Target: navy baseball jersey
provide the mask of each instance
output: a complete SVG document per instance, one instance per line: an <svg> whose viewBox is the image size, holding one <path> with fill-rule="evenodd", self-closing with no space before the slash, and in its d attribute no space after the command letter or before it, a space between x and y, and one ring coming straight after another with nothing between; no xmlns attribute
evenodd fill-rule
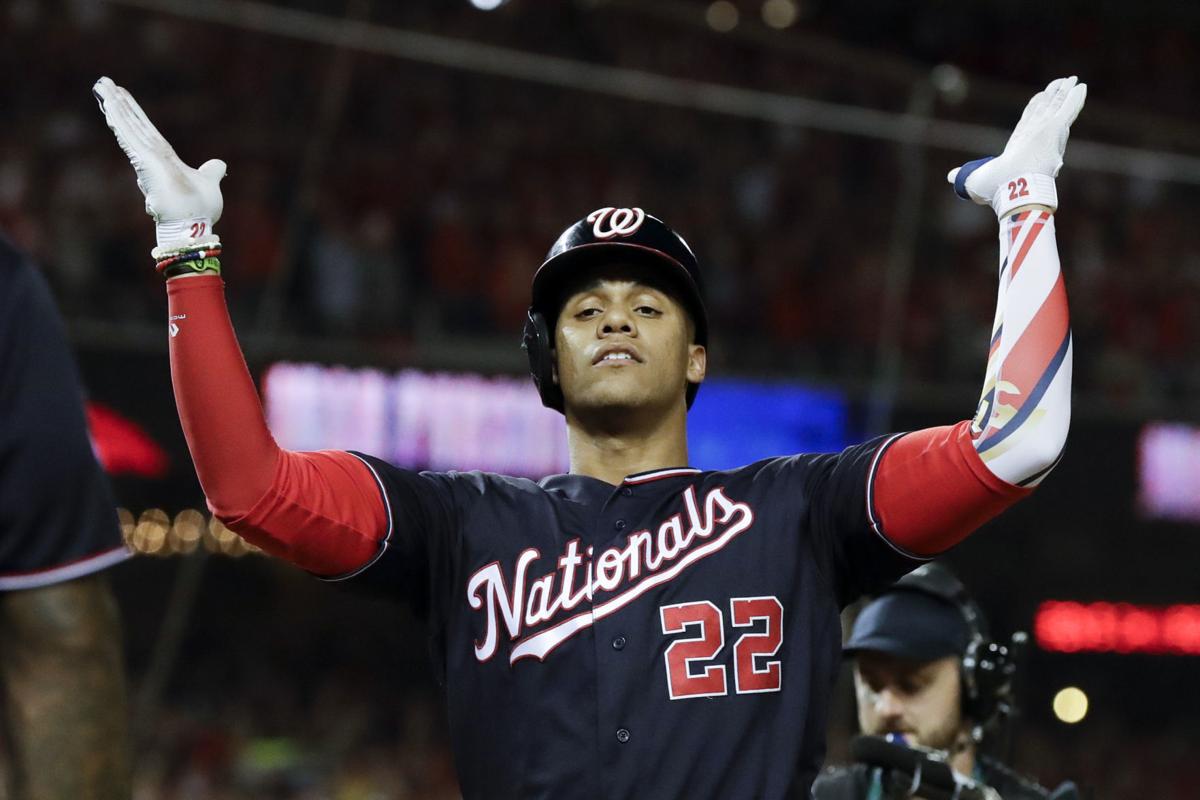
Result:
<svg viewBox="0 0 1200 800"><path fill-rule="evenodd" d="M5 239L0 236L0 590L26 589L64 581L105 568L129 556L122 542L115 505L107 480L93 455L85 423L80 383L49 288L34 266Z"/></svg>
<svg viewBox="0 0 1200 800"><path fill-rule="evenodd" d="M828 702L840 660L840 608L863 592L888 583L917 565L882 538L869 510L871 475L889 440L880 439L833 454L775 458L723 473L681 468L630 476L618 487L587 476L559 475L538 482L484 473L414 473L362 455L378 480L392 523L376 560L341 580L405 599L427 617L433 631L436 668L446 686L452 739L464 793L467 798L805 798L822 761Z"/></svg>

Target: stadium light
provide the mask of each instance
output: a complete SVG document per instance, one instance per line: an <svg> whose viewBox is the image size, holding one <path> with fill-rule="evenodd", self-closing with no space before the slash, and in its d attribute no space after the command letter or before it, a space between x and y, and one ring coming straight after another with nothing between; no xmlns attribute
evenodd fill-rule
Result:
<svg viewBox="0 0 1200 800"><path fill-rule="evenodd" d="M471 5L475 8L484 11L491 11L496 9L505 4L506 4L507 0L470 0Z"/></svg>
<svg viewBox="0 0 1200 800"><path fill-rule="evenodd" d="M1067 724L1075 724L1083 720L1088 713L1089 703L1088 695L1077 687L1069 686L1058 691L1053 699L1052 706L1055 716L1061 721Z"/></svg>
<svg viewBox="0 0 1200 800"><path fill-rule="evenodd" d="M795 23L799 15L799 9L795 0L764 0L761 11L764 23L773 29L784 29Z"/></svg>
<svg viewBox="0 0 1200 800"><path fill-rule="evenodd" d="M739 19L739 12L735 5L727 0L717 0L708 6L705 15L706 23L715 31L723 33L731 31L737 26Z"/></svg>
<svg viewBox="0 0 1200 800"><path fill-rule="evenodd" d="M947 103L956 104L960 103L966 98L969 87L967 76L960 68L951 64L941 64L933 68L930 74L931 82Z"/></svg>

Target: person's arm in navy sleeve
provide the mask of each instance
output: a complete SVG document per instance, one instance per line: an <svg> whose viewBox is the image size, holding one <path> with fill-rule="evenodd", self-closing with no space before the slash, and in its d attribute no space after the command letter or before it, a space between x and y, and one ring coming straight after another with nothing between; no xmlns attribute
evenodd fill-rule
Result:
<svg viewBox="0 0 1200 800"><path fill-rule="evenodd" d="M115 504L87 439L80 384L50 291L34 267L0 238L0 424L0 591L0 708L9 754L9 782L14 797L113 800L130 797L128 717L120 619L110 587L101 570L127 557L119 533Z"/></svg>

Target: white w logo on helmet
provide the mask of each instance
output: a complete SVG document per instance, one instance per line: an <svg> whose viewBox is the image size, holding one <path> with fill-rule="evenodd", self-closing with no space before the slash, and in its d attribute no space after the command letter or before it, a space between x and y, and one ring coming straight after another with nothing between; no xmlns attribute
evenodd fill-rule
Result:
<svg viewBox="0 0 1200 800"><path fill-rule="evenodd" d="M596 238L607 239L619 236L629 236L640 228L646 217L645 212L640 208L619 208L605 207L592 212L587 216L586 220L593 223L593 233Z"/></svg>

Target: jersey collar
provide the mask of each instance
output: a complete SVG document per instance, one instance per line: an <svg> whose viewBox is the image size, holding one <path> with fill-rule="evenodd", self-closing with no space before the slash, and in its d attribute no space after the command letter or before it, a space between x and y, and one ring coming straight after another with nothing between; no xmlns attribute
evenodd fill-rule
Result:
<svg viewBox="0 0 1200 800"><path fill-rule="evenodd" d="M699 474L701 470L689 467L672 467L637 473L625 477L622 483L623 487L642 484L664 479Z"/></svg>
<svg viewBox="0 0 1200 800"><path fill-rule="evenodd" d="M579 502L595 502L598 496L595 492L602 489L602 496L607 497L610 491L624 490L632 494L633 488L655 482L701 474L701 470L689 467L670 467L636 473L625 477L620 484L615 486L599 479L587 475L565 474L547 476L539 481L538 485L547 490L563 492L568 499Z"/></svg>

